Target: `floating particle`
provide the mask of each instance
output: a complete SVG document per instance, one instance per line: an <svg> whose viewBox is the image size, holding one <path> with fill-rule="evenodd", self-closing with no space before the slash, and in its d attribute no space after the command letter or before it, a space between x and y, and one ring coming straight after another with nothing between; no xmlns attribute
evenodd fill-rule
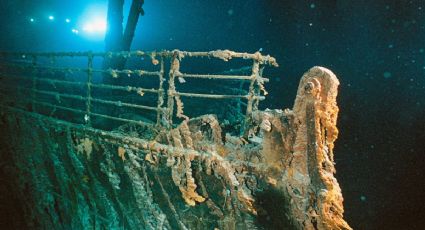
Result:
<svg viewBox="0 0 425 230"><path fill-rule="evenodd" d="M309 26L313 26L313 23L309 23Z"/></svg>
<svg viewBox="0 0 425 230"><path fill-rule="evenodd" d="M313 2L310 6L311 9L314 9L316 6Z"/></svg>
<svg viewBox="0 0 425 230"><path fill-rule="evenodd" d="M363 203L364 202L367 200L366 196L362 195L361 194L360 199Z"/></svg>
<svg viewBox="0 0 425 230"><path fill-rule="evenodd" d="M387 79L392 77L392 73L387 71L383 73L384 78Z"/></svg>
<svg viewBox="0 0 425 230"><path fill-rule="evenodd" d="M392 44L388 45L388 49L389 47L390 49L394 47L394 46L395 45Z"/></svg>
<svg viewBox="0 0 425 230"><path fill-rule="evenodd" d="M420 50L419 48L419 53L424 53L424 49L422 47Z"/></svg>

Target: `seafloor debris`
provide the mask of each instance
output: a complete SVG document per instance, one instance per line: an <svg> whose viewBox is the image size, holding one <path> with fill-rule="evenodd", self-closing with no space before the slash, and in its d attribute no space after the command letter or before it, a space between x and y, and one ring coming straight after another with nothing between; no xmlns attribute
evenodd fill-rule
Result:
<svg viewBox="0 0 425 230"><path fill-rule="evenodd" d="M340 188L334 176L335 172L333 150L338 131L336 124L338 109L336 102L338 80L332 72L322 67L313 67L301 79L293 110L256 110L251 113L245 136L238 136L226 133L215 115L205 115L189 119L183 113L183 105L179 97L174 97L177 105L177 116L185 119L180 124L169 129L159 126L141 126L127 124L111 132L51 119L34 113L28 113L4 107L1 112L1 128L11 135L1 136L0 147L16 151L11 156L16 168L22 170L18 177L16 188L28 210L26 216L31 226L73 228L184 229L351 229L343 218L343 200ZM235 54L230 51L215 51L209 55L228 60ZM179 71L179 56L173 60L174 71ZM31 196L24 195L29 188Z"/></svg>

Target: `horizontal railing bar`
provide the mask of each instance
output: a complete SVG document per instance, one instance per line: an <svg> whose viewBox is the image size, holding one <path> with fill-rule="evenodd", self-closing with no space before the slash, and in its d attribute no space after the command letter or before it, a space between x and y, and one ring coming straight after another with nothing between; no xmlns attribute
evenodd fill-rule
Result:
<svg viewBox="0 0 425 230"><path fill-rule="evenodd" d="M229 75L225 75L205 74L191 74L183 73L177 76L179 77L190 78L211 79L219 79L238 80L252 80L252 76L247 76ZM55 80L53 79L44 80L44 78L40 78L36 77L35 79L37 80L44 81L55 81L58 83L62 83L66 84L68 82L66 81ZM31 79L26 77L22 77L17 76L12 78L18 78L28 80L33 80ZM264 81L265 82L269 82L269 78L259 78L259 79ZM119 86L112 86L116 88L113 89L121 89L125 90L125 89ZM156 93L159 91L149 91L148 89L142 90L148 92ZM149 72L152 74L158 74L161 72ZM122 70L126 73L129 73L125 70ZM113 88L108 86L106 86L111 89ZM92 71L96 72L96 69ZM120 72L122 71L117 71L117 73ZM13 77L5 76L11 78ZM27 67L30 68L34 68L32 67ZM107 72L110 74L110 72L106 71ZM83 85L85 84L80 83ZM92 86L94 86L93 83Z"/></svg>
<svg viewBox="0 0 425 230"><path fill-rule="evenodd" d="M253 78L252 76L248 76L232 75L222 75L204 74L191 74L183 73L175 76L178 76L176 77L191 78L210 79L216 79L235 80L252 80ZM267 78L259 77L256 79L262 80L265 82L269 82L269 79Z"/></svg>
<svg viewBox="0 0 425 230"><path fill-rule="evenodd" d="M86 111L75 109L67 107L62 106L49 103L45 102L41 102L36 100L33 100L34 103L48 107L52 107L57 108L63 110L65 110L77 113L84 113L82 114L86 113Z"/></svg>
<svg viewBox="0 0 425 230"><path fill-rule="evenodd" d="M102 84L91 84L92 87L99 88L110 89L115 90L119 90L131 92L138 92L142 91L144 94L145 92L152 93L157 93L160 91L156 89L150 89L138 87L128 86L121 86ZM44 78L34 77L34 79L38 81L42 81L50 83L66 84L71 85L85 86L87 84L84 82L66 81L53 79L49 78ZM10 79L33 80L33 78L18 76L14 75L16 76L1 75L4 77L8 79ZM213 75L201 75L188 76L187 74L183 74L182 77L195 78L198 76L200 76L200 78L210 78L206 76L213 76ZM234 80L244 80L246 79L237 78ZM246 76L236 76L239 77L248 77ZM235 78L227 78L232 80ZM218 76L219 75L215 75L214 76ZM216 77L211 77L214 78ZM267 78L262 78L265 79Z"/></svg>
<svg viewBox="0 0 425 230"><path fill-rule="evenodd" d="M177 96L192 97L202 98L217 99L248 99L249 97L249 95L222 95L210 94L206 94L188 93L176 92L173 94ZM263 100L266 98L263 96L254 96L254 99Z"/></svg>
<svg viewBox="0 0 425 230"><path fill-rule="evenodd" d="M177 92L173 95L188 97L206 98L213 99L248 99L249 95L228 95L208 94L186 93L181 92ZM92 100L95 102L115 105L120 107L120 106L136 108L149 110L158 111L156 107L145 106L141 105L126 103L118 101L111 101L93 98ZM33 91L37 93L40 93L54 96L65 97L80 100L87 100L87 98L82 96L77 95L65 94L51 91L35 90L23 87L16 87L16 89L21 90ZM266 98L263 96L254 96L254 99L263 100ZM96 87L101 86L108 86L110 85L91 85ZM128 87L123 87L119 89L126 88L128 91ZM150 90L151 92L158 91L156 90ZM110 86L113 88L118 86ZM135 89L131 88L131 90L135 90L138 88ZM11 90L10 88L5 90Z"/></svg>
<svg viewBox="0 0 425 230"><path fill-rule="evenodd" d="M26 57L30 58L31 56L50 57L85 57L91 55L94 57L111 57L122 56L126 57L139 56L143 56L162 55L168 57L172 56L176 52L182 53L183 55L191 57L214 57L213 54L219 54L216 52L222 52L225 50L220 50L205 52L200 52L182 51L176 50L174 51L146 51L133 51L111 52L92 52L88 51L82 52L0 52L0 56L13 56ZM232 57L251 59L257 58L255 53L245 53L229 51L229 55Z"/></svg>
<svg viewBox="0 0 425 230"><path fill-rule="evenodd" d="M136 70L128 70L130 69L118 70L112 69L106 70L94 69L91 71L99 73L108 73L112 75L114 73L119 74L123 74L143 76L158 76L161 74L160 71L154 71Z"/></svg>
<svg viewBox="0 0 425 230"><path fill-rule="evenodd" d="M69 94L60 93L51 91L37 90L30 89L24 88L20 88L22 89L32 91L40 94L44 94L54 96L69 98L73 99L80 100L84 101L88 99L86 97L77 95Z"/></svg>
<svg viewBox="0 0 425 230"><path fill-rule="evenodd" d="M271 80L269 78L261 77L257 77L257 80L265 82L269 83L268 82Z"/></svg>
<svg viewBox="0 0 425 230"><path fill-rule="evenodd" d="M151 56L154 54L160 55L162 52L151 51L151 52L137 51L133 51L111 52L94 52L86 51L84 52L0 52L0 56L17 56L21 57L30 58L31 56L48 57L86 57L90 55L94 57L105 57L103 56L111 57L124 56L128 57L137 56Z"/></svg>
<svg viewBox="0 0 425 230"><path fill-rule="evenodd" d="M91 101L94 102L105 104L114 105L118 107L128 107L140 109L157 111L157 107L146 106L128 103L123 102L119 101L114 101L99 99L95 98L91 98ZM35 90L34 91L34 92L39 93L46 94L54 96L64 97L85 101L87 100L87 97L77 95L58 93L49 91ZM30 89L29 89L27 90L32 90Z"/></svg>
<svg viewBox="0 0 425 230"><path fill-rule="evenodd" d="M146 92L153 93L157 93L160 91L156 89L150 89L137 87L129 86L120 86L101 84L91 84L92 87L98 88L109 89L126 91L131 92L141 92L145 93Z"/></svg>
<svg viewBox="0 0 425 230"><path fill-rule="evenodd" d="M179 52L179 56L188 57L204 57L215 58L220 59L224 61L227 61L233 58L238 58L249 59L258 61L263 64L268 64L273 66L278 67L278 64L274 58L268 55L266 56L262 55L260 52L252 53L246 53L236 52L228 50L218 50L206 52L194 52L180 51L176 51Z"/></svg>
<svg viewBox="0 0 425 230"><path fill-rule="evenodd" d="M69 94L59 93L58 92L41 90L34 89L23 87L18 86L14 89L25 91L31 91L36 93L49 95L53 96L57 96L61 97L70 98L78 100L86 100L86 97L78 95ZM7 90L14 90L10 88L5 88L0 86L0 89Z"/></svg>
<svg viewBox="0 0 425 230"><path fill-rule="evenodd" d="M246 99L249 97L246 95L222 95L206 94L184 93L180 92L176 92L175 95L183 96L188 97L209 98L216 99ZM133 104L125 103L117 101L110 101L98 99L92 99L93 101L101 103L105 101L105 104L114 104L118 106L121 106L137 108L150 110L154 110L159 111L154 107L144 106ZM81 100L86 100L87 98L82 96L67 94L58 93L51 91L34 90L38 93L48 94L54 96L66 97ZM16 87L17 89L22 90L32 91L33 90L28 88L22 87ZM263 96L258 96L253 99L265 100ZM128 87L120 87L120 89L128 91ZM136 86L134 90L133 88L130 90L138 91ZM2 89L11 90L9 87L8 89L0 87ZM91 85L97 87L102 85ZM116 89L113 85L111 88ZM143 93L146 89L142 89ZM155 90L151 90L152 93ZM108 86L110 85L105 85Z"/></svg>
<svg viewBox="0 0 425 230"><path fill-rule="evenodd" d="M138 87L128 86L120 86L101 84L91 84L91 86L95 88L99 88L117 90L127 91L130 92L157 93L160 91L156 89L151 89ZM47 78L40 78L36 77L33 79L50 83L68 84L73 85L85 86L87 84L84 82L78 82L66 81L58 80ZM15 76L11 77L8 76L5 78L12 79L33 80L32 78L19 76Z"/></svg>
<svg viewBox="0 0 425 230"><path fill-rule="evenodd" d="M136 123L134 124L152 126L154 125L146 122L133 120L129 119L115 117L107 115L90 112L90 115L106 118L108 119L115 120L123 122ZM77 113L85 114L87 112L86 111L70 108L58 105L52 104L51 103L36 101L35 99L34 103L38 104L43 106L56 108L58 109L65 110ZM28 99L24 99L24 101L33 101L29 99ZM6 96L7 98L7 95L3 95ZM2 95L1 92L0 95Z"/></svg>
<svg viewBox="0 0 425 230"><path fill-rule="evenodd" d="M192 97L203 98L220 99L239 99L244 98L242 99L247 99L247 96L245 95L220 95L210 94L206 94L188 93L176 92L173 94L177 96Z"/></svg>
<svg viewBox="0 0 425 230"><path fill-rule="evenodd" d="M22 99L23 102L30 102L41 105L48 107L52 107L56 108L73 112L78 113L85 113L85 111L80 110L66 107L58 105L50 104L52 103L43 102L35 100L27 99ZM10 95L5 95L7 94L0 93L0 95L3 95L3 97L8 98L13 100L14 99L10 98ZM11 102L13 102L12 100Z"/></svg>
<svg viewBox="0 0 425 230"><path fill-rule="evenodd" d="M90 112L89 114L94 116L101 117L109 119L114 120L125 122L133 123L141 125L150 125L147 123L142 121L138 121L129 119L120 118L107 115ZM85 111L79 110L61 106L56 105L49 103L34 101L36 104L40 104L48 107L52 107L60 109L65 110L71 111L77 113L81 113L85 114L87 112Z"/></svg>
<svg viewBox="0 0 425 230"><path fill-rule="evenodd" d="M82 86L87 85L83 82L69 81L58 80L54 79L44 78L34 77L34 79L38 81L42 81L55 84L55 83L59 84L63 84L74 85ZM28 79L30 80L29 77Z"/></svg>
<svg viewBox="0 0 425 230"><path fill-rule="evenodd" d="M173 56L175 52L179 52L179 56L188 57L203 57L216 58L221 59L226 61L232 58L239 58L257 60L261 62L269 64L277 67L278 65L276 61L273 57L263 55L259 52L253 53L246 53L236 52L228 50L218 50L206 52L194 52L174 50L174 51L151 51L147 52L141 51L105 52L41 52L0 52L0 56L17 56L27 58L34 56L43 57L86 57L90 55L94 57L125 57L150 56L154 58L157 56L169 57Z"/></svg>
<svg viewBox="0 0 425 230"><path fill-rule="evenodd" d="M134 104L122 102L120 101L112 101L100 99L92 98L91 101L94 102L105 104L106 104L114 105L120 107L124 106L125 107L129 107L134 108L147 110L158 111L158 108L156 107L147 106Z"/></svg>
<svg viewBox="0 0 425 230"><path fill-rule="evenodd" d="M2 76L8 79L17 79L33 81L33 80L42 81L55 84L53 83L65 84L74 85L85 86L86 84L85 82L67 81L60 80L48 78L30 77L26 77L14 75L4 75L0 73L1 75Z"/></svg>
<svg viewBox="0 0 425 230"><path fill-rule="evenodd" d="M158 108L156 107L147 106L128 103L117 101L104 100L100 99L92 98L91 100L94 102L112 105L114 105L118 107L128 107L147 110L158 111ZM16 87L16 89L21 90L28 91L32 91L40 94L44 94L48 95L74 99L84 101L86 101L88 97L77 95L60 93L51 91L38 90L34 90L29 88L21 87ZM4 89L5 88L0 87L0 89ZM10 89L5 89L7 90L12 90Z"/></svg>
<svg viewBox="0 0 425 230"><path fill-rule="evenodd" d="M19 64L1 63L0 66L4 66L15 67L25 69L25 68L32 69L42 69L55 71L66 72L87 72L90 70L87 68L65 67L40 66L35 66L28 64L22 64L24 65ZM104 70L96 69L92 69L92 72L101 73L106 73L118 77L118 74L136 75L141 76L157 76L162 73L159 72L161 71L155 71L135 70L131 70L127 69L121 70L110 69Z"/></svg>
<svg viewBox="0 0 425 230"><path fill-rule="evenodd" d="M129 119L115 117L107 115L101 114L90 112L90 116L91 115L95 116L119 121L124 122L132 123L140 125L153 126L153 124L150 124L146 122L133 120Z"/></svg>
<svg viewBox="0 0 425 230"><path fill-rule="evenodd" d="M192 57L212 57L219 58L223 57L236 58L251 59L256 60L261 57L265 57L258 52L256 53L236 52L228 50L214 50L216 51L200 52L178 51L176 51L185 56Z"/></svg>
<svg viewBox="0 0 425 230"><path fill-rule="evenodd" d="M253 78L250 76L245 76L227 75L219 75L201 74L189 74L184 73L175 76L179 77L190 78L194 78L213 79L221 79L238 80L250 80Z"/></svg>

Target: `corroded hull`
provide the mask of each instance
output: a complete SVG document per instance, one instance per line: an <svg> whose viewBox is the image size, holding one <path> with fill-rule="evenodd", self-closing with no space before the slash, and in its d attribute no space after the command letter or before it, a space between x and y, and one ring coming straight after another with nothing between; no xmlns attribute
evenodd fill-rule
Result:
<svg viewBox="0 0 425 230"><path fill-rule="evenodd" d="M13 166L10 175L20 179L16 181L16 191L27 211L26 216L30 227L77 229L301 229L351 229L343 218L343 200L340 188L334 176L333 146L338 134L336 124L338 113L336 99L339 82L332 72L322 67L314 67L302 77L293 109L263 111L255 109L247 114L243 135L226 134L215 114L209 114L189 119L183 112L183 107L176 98L177 114L184 119L179 125L170 127L155 125L142 126L133 124L126 124L112 131L101 130L82 124L76 124L18 108L6 103L1 106L1 128L9 135L1 135L1 153L9 153L8 158ZM179 78L178 68L169 72Z"/></svg>

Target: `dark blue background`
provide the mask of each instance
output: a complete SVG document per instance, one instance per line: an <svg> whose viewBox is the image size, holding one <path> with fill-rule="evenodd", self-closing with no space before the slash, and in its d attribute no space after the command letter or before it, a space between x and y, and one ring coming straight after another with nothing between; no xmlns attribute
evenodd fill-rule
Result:
<svg viewBox="0 0 425 230"><path fill-rule="evenodd" d="M266 73L273 78L267 86L270 91L270 97L262 106L273 108L288 108L292 107L300 76L313 65L321 65L332 69L341 81L339 101L340 115L338 123L340 136L336 144L337 177L345 198L345 215L350 225L356 229L422 229L425 222L425 192L424 188L425 160L425 1L413 0L322 0L312 1L290 0L154 0L146 0L145 7L146 15L141 18L133 48L146 50L175 49L198 51L225 49L254 52L262 48L264 52L276 57L281 67ZM76 18L88 4L95 2L106 3L106 1L59 1L1 0L0 5L0 50L42 51L61 50L103 50L103 43L84 39L70 33L70 25L62 24L59 19L67 17ZM41 20L36 23L29 23L28 17L42 17L53 12L58 20L52 23Z"/></svg>

